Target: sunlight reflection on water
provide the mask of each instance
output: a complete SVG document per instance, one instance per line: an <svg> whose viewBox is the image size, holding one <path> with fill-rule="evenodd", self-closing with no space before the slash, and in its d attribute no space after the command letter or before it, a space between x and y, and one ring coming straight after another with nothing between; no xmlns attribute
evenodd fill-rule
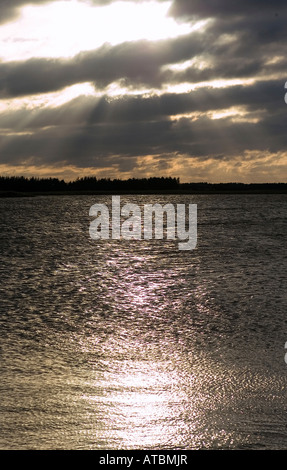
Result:
<svg viewBox="0 0 287 470"><path fill-rule="evenodd" d="M118 363L118 371L100 385L106 391L104 396L99 400L98 395L82 396L92 407L94 402L97 408L100 403L104 410L109 410L105 415L105 424L111 440L116 440L122 448L147 448L177 446L185 446L186 425L182 415L189 411L189 433L191 424L196 429L196 399L191 403L180 385L180 378L175 370L168 370L167 364L158 362L141 361L127 364ZM194 423L190 420L194 416Z"/></svg>
<svg viewBox="0 0 287 470"><path fill-rule="evenodd" d="M286 270L283 253L286 224L283 210L285 199L254 198L252 204L243 197L239 208L238 197L198 197L199 213L199 240L197 249L189 253L179 252L174 241L131 242L108 240L95 243L87 237L88 209L95 198L87 197L49 198L1 201L5 222L1 227L2 311L1 374L2 448L19 449L176 449L281 448L287 445L286 418L286 394L287 378L283 347L286 341L286 296L285 292ZM260 215L260 209L272 219L269 225ZM30 224L36 218L42 225Z"/></svg>

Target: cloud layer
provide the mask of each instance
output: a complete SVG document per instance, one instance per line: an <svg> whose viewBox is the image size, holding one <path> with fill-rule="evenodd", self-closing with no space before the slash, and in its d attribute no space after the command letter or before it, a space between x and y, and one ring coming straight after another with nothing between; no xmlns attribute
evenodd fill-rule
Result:
<svg viewBox="0 0 287 470"><path fill-rule="evenodd" d="M169 12L177 21L192 23L196 20L209 20L204 27L183 36L156 41L142 40L125 42L113 46L107 43L94 50L84 51L68 59L36 57L25 61L0 62L0 102L2 109L0 116L0 165L7 169L20 167L49 168L70 167L108 173L112 169L120 175L161 173L179 176L183 179L261 181L286 181L286 149L287 139L285 127L287 108L284 101L286 74L286 34L287 4L282 1L226 1L173 0ZM58 106L52 106L48 99L51 94L77 84L89 82L94 85L95 96L79 96ZM26 1L13 2L13 8L6 2L0 0L0 16L3 24L15 17ZM110 94L111 87L121 87L122 91L115 96ZM91 8L113 2L91 1ZM36 95L43 98L39 105L32 105ZM21 105L13 105L19 100Z"/></svg>

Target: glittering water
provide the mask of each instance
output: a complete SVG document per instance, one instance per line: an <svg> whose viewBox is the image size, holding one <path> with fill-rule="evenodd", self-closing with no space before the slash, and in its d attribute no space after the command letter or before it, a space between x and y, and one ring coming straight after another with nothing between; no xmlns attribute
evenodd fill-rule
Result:
<svg viewBox="0 0 287 470"><path fill-rule="evenodd" d="M287 337L286 250L286 230L287 198L283 195L158 196L122 196L122 202L145 203L194 203L198 205L198 244L194 251L179 251L177 241L157 240L145 241L91 240L89 236L89 207L96 202L110 203L111 196L52 196L29 198L1 199L0 264L1 286L0 316L1 320L0 449L282 449L287 447L287 365L284 360Z"/></svg>

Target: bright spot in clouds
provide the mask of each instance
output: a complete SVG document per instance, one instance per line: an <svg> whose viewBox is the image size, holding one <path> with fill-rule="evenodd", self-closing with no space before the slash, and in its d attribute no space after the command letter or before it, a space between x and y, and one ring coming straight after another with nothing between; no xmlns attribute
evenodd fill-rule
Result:
<svg viewBox="0 0 287 470"><path fill-rule="evenodd" d="M2 26L0 32L0 41L4 47L0 47L0 57L3 61L20 60L25 60L32 57L70 57L82 51L95 49L106 43L113 45L126 41L132 41L141 39L156 40L167 38L189 33L193 29L201 25L195 25L192 29L190 24L179 24L167 14L172 2L157 3L153 2L134 3L128 2L119 2L105 6L97 7L75 0L69 2L63 1L37 6L25 6L21 11L20 17L13 21Z"/></svg>

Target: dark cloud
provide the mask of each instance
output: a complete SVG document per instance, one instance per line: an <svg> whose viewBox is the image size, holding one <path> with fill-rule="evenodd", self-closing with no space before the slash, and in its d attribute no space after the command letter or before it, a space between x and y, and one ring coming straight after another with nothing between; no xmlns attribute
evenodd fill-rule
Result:
<svg viewBox="0 0 287 470"><path fill-rule="evenodd" d="M92 166L100 168L108 165L117 164L121 169L121 161L127 163L127 158L134 160L137 156L163 155L175 154L198 158L203 161L212 157L225 162L248 150L279 152L286 148L287 138L285 127L286 106L283 100L283 83L272 81L259 83L248 87L236 86L225 89L204 88L188 94L167 94L157 97L126 97L112 101L105 99L78 98L58 108L41 110L31 114L30 110L20 110L0 119L0 127L2 131L0 138L0 162L14 165L26 163L42 165L77 165L83 168ZM258 119L250 122L246 119L241 121L228 117L220 119L212 119L205 111L228 109L232 105L241 106ZM179 115L195 111L200 113L194 121ZM178 120L171 120L170 116L179 114Z"/></svg>
<svg viewBox="0 0 287 470"><path fill-rule="evenodd" d="M260 16L264 12L273 15L278 15L281 9L286 9L286 2L283 0L276 0L272 1L266 0L206 0L174 0L170 10L170 14L176 17L189 17L208 18L237 17L241 16L246 18L247 16L255 14Z"/></svg>
<svg viewBox="0 0 287 470"><path fill-rule="evenodd" d="M192 83L220 79L261 77L286 72L286 59L276 62L270 60L280 55L284 58L287 41L286 24L287 14L277 19L275 28L272 22L260 18L248 17L243 20L236 17L234 21L224 23L221 18L216 22L209 25L204 32L196 32L176 38L158 41L146 41L127 42L114 46L106 44L96 50L83 52L70 59L53 59L35 58L25 61L0 63L0 97L22 96L59 90L67 86L82 82L93 82L98 90L103 90L111 83L121 81L123 85L136 88L144 86L161 88L165 85L186 82ZM194 59L191 66L182 71L167 68L170 65L185 62Z"/></svg>
<svg viewBox="0 0 287 470"><path fill-rule="evenodd" d="M0 115L0 163L15 165L73 165L83 168L117 166L122 172L136 168L136 157L153 156L158 158L158 168L165 169L169 167L168 155L177 155L206 161L211 157L218 162L226 162L254 151L260 161L260 152L285 152L287 143L285 126L287 109L284 99L286 79L287 7L286 1L248 0L174 0L169 13L179 21L212 18L203 30L176 38L157 41L145 41L127 42L114 46L106 44L96 50L83 52L70 59L52 59L36 58L25 61L0 63L0 98L10 98L60 90L67 86L83 82L92 82L97 90L102 92L102 98L80 97L56 108L8 110ZM164 93L165 86L186 83L193 84L228 79L242 79L242 85L226 84L218 89L207 85L189 93ZM123 96L113 100L108 97L106 87L116 81L131 89L147 87L152 91L149 96ZM25 1L5 2L0 1L1 22L11 18ZM212 119L211 112L240 107L246 115ZM108 0L91 0L91 4L100 6L112 2ZM189 61L186 68L171 67ZM154 88L162 89L161 95L151 93ZM243 79L252 79L251 85Z"/></svg>
<svg viewBox="0 0 287 470"><path fill-rule="evenodd" d="M81 167L100 167L106 165L110 161L120 163L120 159L133 158L139 156L162 155L174 153L196 157L200 157L203 161L219 154L221 160L228 160L247 150L268 150L274 152L280 151L287 143L287 138L284 126L276 126L276 121L271 123L267 120L260 123L234 122L228 118L224 120L213 120L203 117L193 122L184 118L174 122L165 120L154 123L144 122L136 122L128 126L120 123L112 124L87 126L80 128L67 130L51 128L29 135L1 136L0 142L1 150L1 163L18 164L28 163L33 164L49 165L53 164L74 165ZM272 141L268 133L272 126L275 131Z"/></svg>
<svg viewBox="0 0 287 470"><path fill-rule="evenodd" d="M208 37L197 32L180 38L154 42L148 41L127 42L113 47L107 44L94 51L83 52L70 59L32 59L22 62L10 62L0 64L0 96L5 97L22 96L40 93L55 91L76 83L85 82L94 82L97 89L103 89L113 82L120 81L128 87L154 86L159 88L168 83L174 84L185 82L195 83L218 79L259 77L271 73L284 73L286 69L286 59L276 63L269 63L271 57L267 53L266 48L260 45L253 57L247 45L245 54L235 49L243 46L234 45L213 45L208 49ZM207 62L205 66L195 64L182 71L168 70L166 66L189 60L198 56ZM281 49L276 52L280 54L285 52Z"/></svg>
<svg viewBox="0 0 287 470"><path fill-rule="evenodd" d="M10 62L0 64L0 96L20 96L57 90L75 83L90 81L95 82L98 88L103 88L113 82L121 79L126 80L126 84L137 86L145 84L161 86L161 67L166 64L174 63L188 59L201 51L202 34L194 33L180 38L153 42L145 40L133 42L127 42L114 46L107 44L94 51L81 52L70 60L36 58L21 62Z"/></svg>
<svg viewBox="0 0 287 470"><path fill-rule="evenodd" d="M7 111L0 115L0 129L13 131L35 131L41 128L54 126L73 129L73 127L97 124L111 124L119 122L129 124L134 121L153 122L160 120L169 119L174 116L192 113L204 113L223 110L233 107L244 107L247 113L255 115L260 119L266 114L272 116L285 109L284 96L284 83L280 80L272 80L268 81L264 80L251 85L236 85L223 88L202 87L188 93L167 93L146 97L142 95L135 96L129 95L112 100L107 95L99 98L81 96L60 106L53 108L28 109L22 108L16 111Z"/></svg>

